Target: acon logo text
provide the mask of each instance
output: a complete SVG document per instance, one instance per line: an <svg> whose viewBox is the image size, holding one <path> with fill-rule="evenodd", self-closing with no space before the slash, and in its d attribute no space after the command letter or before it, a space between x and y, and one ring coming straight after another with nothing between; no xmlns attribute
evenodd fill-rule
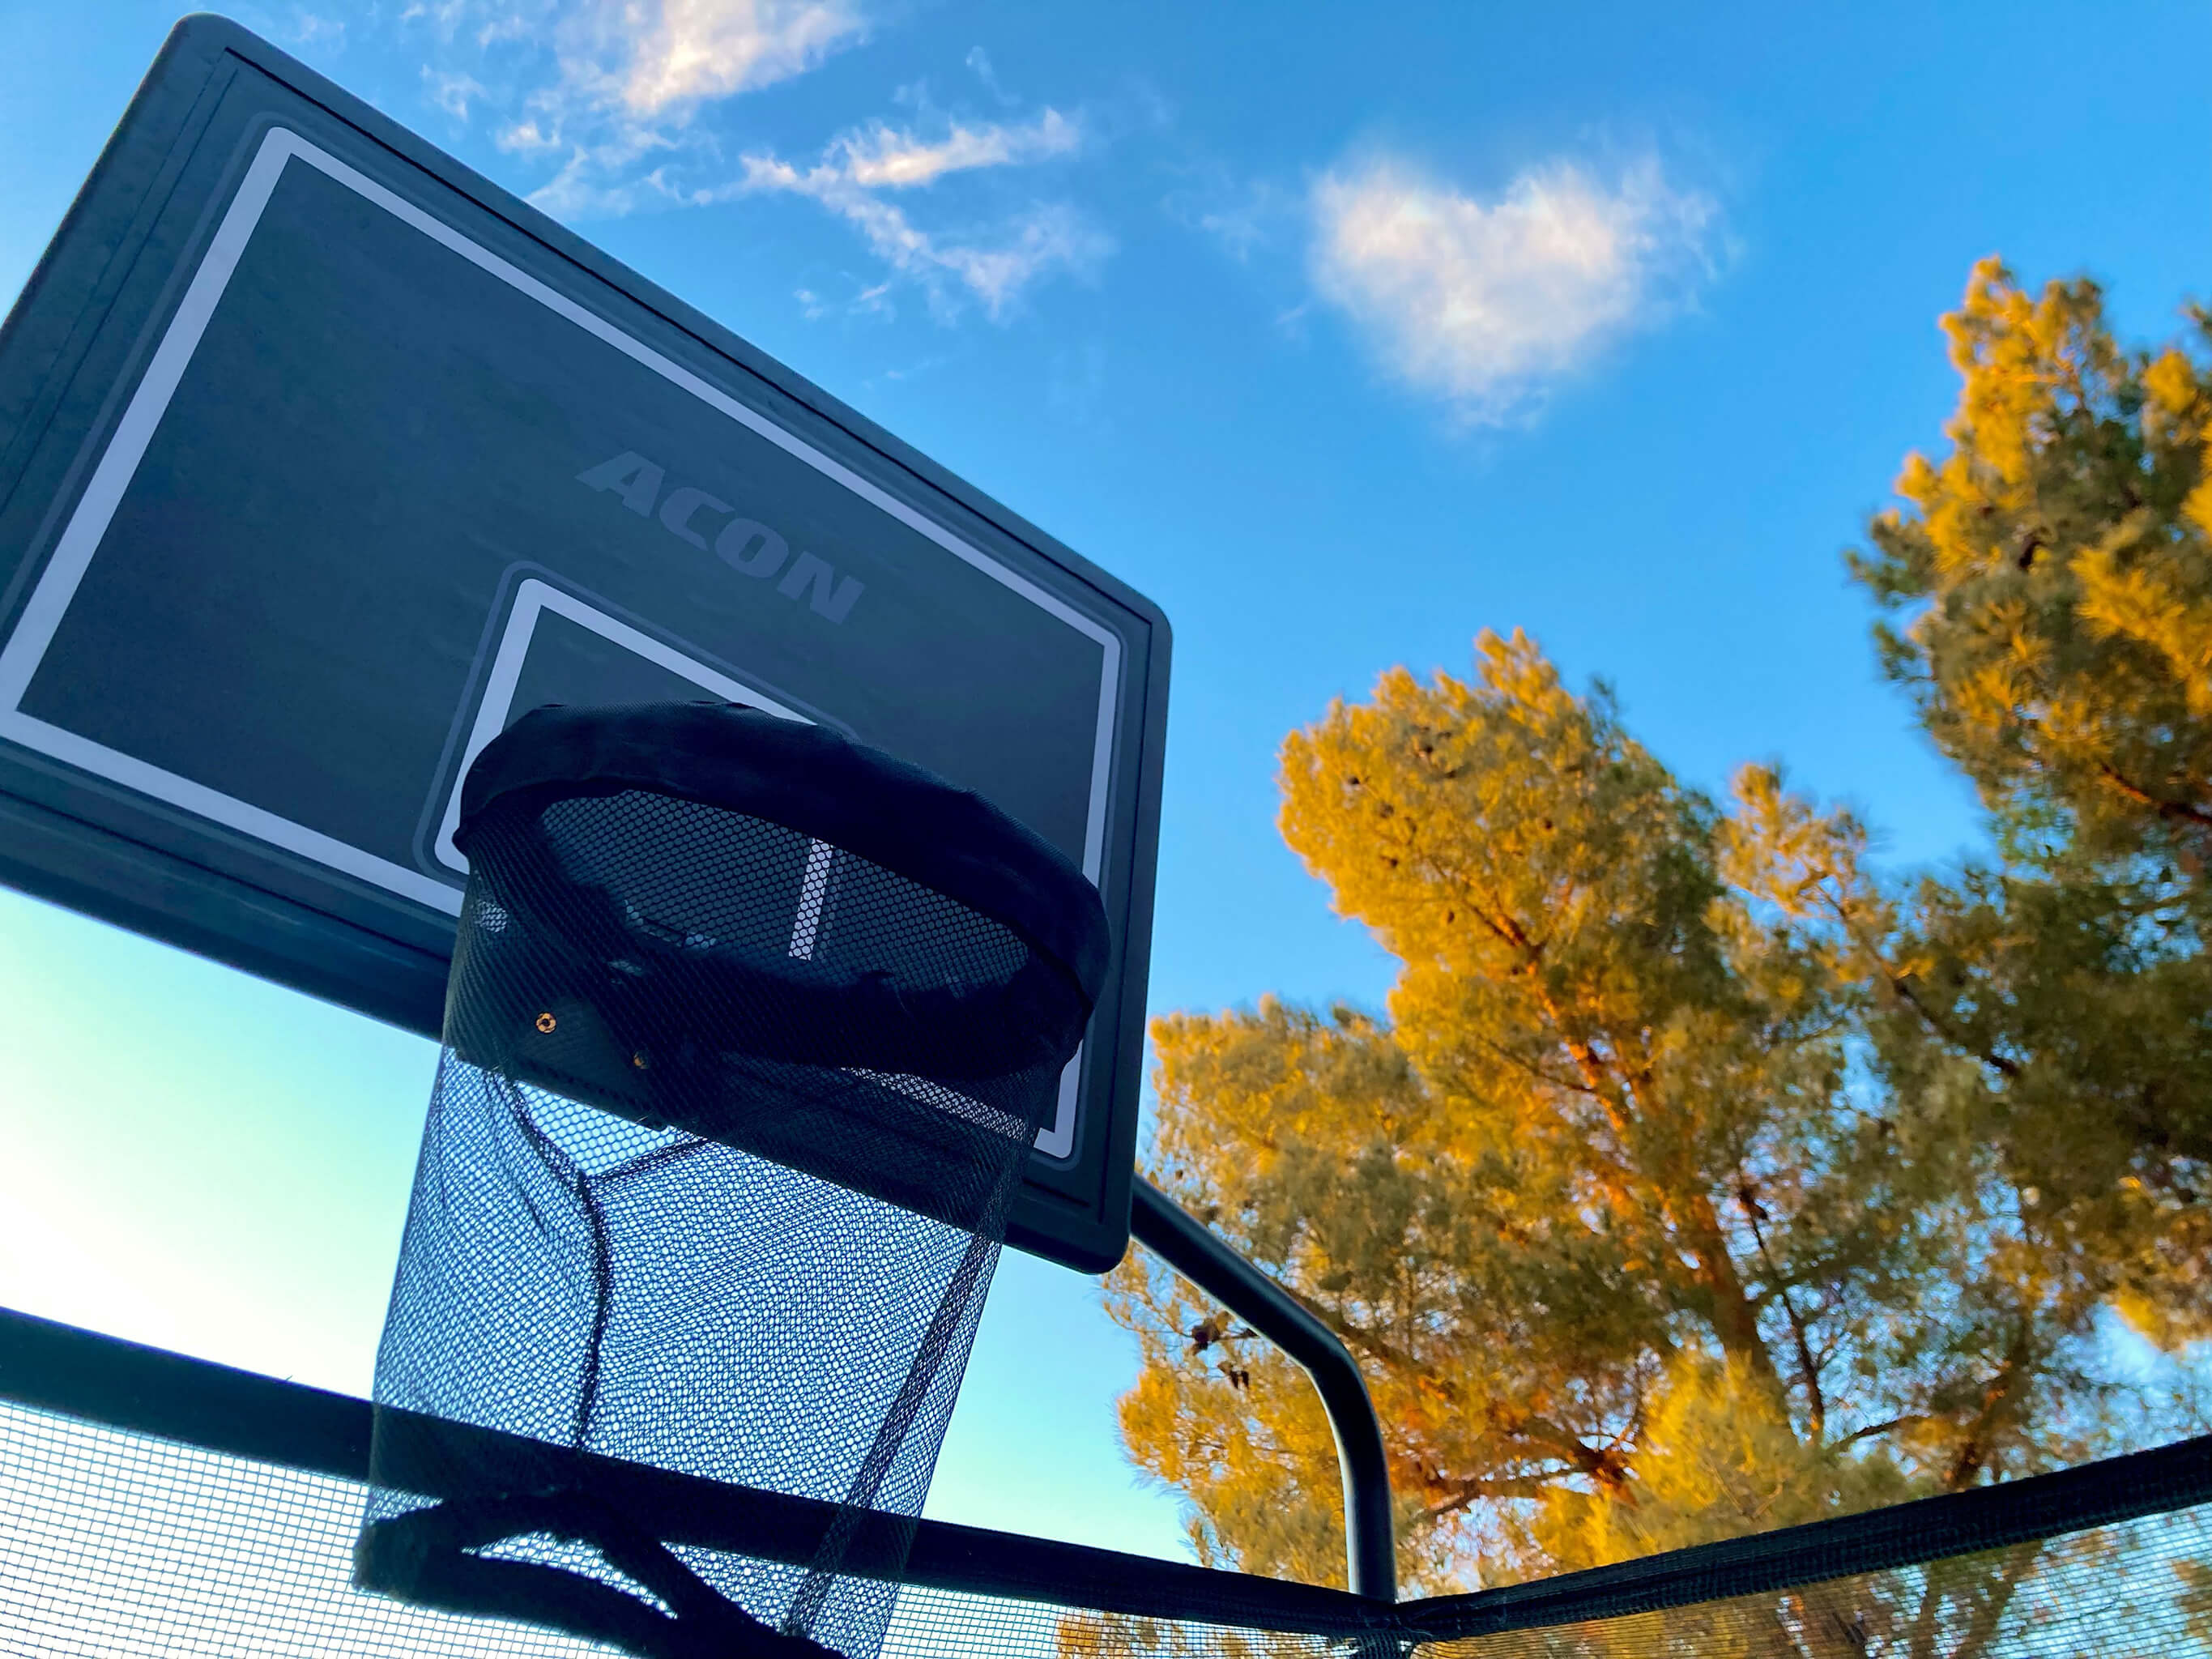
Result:
<svg viewBox="0 0 2212 1659"><path fill-rule="evenodd" d="M847 620L866 586L857 578L840 575L833 566L811 551L801 550L794 560L786 538L769 526L738 514L737 508L702 489L684 485L663 493L665 469L635 452L626 452L577 476L580 482L593 490L615 494L625 507L642 517L656 517L665 530L695 548L713 552L738 574L758 580L775 580L775 592L794 600L805 599L813 613L840 625Z"/></svg>

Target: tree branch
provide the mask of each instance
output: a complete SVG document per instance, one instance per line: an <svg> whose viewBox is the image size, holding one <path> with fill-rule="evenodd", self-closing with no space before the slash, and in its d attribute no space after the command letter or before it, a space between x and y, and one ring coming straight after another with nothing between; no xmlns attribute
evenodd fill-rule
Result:
<svg viewBox="0 0 2212 1659"><path fill-rule="evenodd" d="M1777 1295L1785 1312L1794 1341L1802 1380L1807 1394L1809 1430L1816 1445L1824 1438L1826 1411L1825 1400L1804 1322L1796 1307L1765 1242L1750 1179L1739 1170L1735 1195L1752 1232L1761 1260L1778 1284Z"/></svg>
<svg viewBox="0 0 2212 1659"><path fill-rule="evenodd" d="M1560 1475L1529 1475L1491 1480L1472 1477L1454 1481L1440 1477L1423 1483L1432 1490L1444 1491L1448 1495L1423 1509L1419 1518L1420 1522L1429 1522L1464 1511L1478 1500L1540 1497L1555 1486Z"/></svg>
<svg viewBox="0 0 2212 1659"><path fill-rule="evenodd" d="M1728 1248L1717 1210L1705 1191L1692 1190L1685 1206L1688 1215L1676 1223L1683 1243L1697 1262L1694 1277L1713 1297L1712 1326L1725 1354L1746 1359L1761 1379L1779 1387L1778 1371L1765 1339L1758 1330L1757 1316Z"/></svg>
<svg viewBox="0 0 2212 1659"><path fill-rule="evenodd" d="M1996 1373L1984 1386L1981 1406L1966 1431L1946 1477L1946 1490L1957 1491L1969 1486L1987 1465L1992 1452L1996 1431L2014 1405L2027 1371L2031 1335L2029 1321L2023 1316Z"/></svg>
<svg viewBox="0 0 2212 1659"><path fill-rule="evenodd" d="M2169 800L2157 795L2126 777L2107 762L2097 762L2098 776L2114 792L2138 805L2148 807L2158 816L2167 820L2185 822L2201 829L2212 830L2212 813L2186 802Z"/></svg>
<svg viewBox="0 0 2212 1659"><path fill-rule="evenodd" d="M1591 1447L1577 1434L1545 1419L1532 1418L1505 1431L1506 1435L1558 1457L1569 1467L1551 1473L1498 1477L1479 1475L1453 1476L1415 1464L1424 1488L1443 1497L1425 1512L1432 1516L1457 1512L1479 1498L1537 1496L1573 1474L1593 1479L1613 1497L1633 1504L1626 1488L1632 1467L1628 1457L1612 1446Z"/></svg>
<svg viewBox="0 0 2212 1659"><path fill-rule="evenodd" d="M2043 1548L2041 1541L2030 1541L2013 1547L1986 1595L1975 1608L1967 1628L1946 1659L1973 1659L1989 1646L2002 1614Z"/></svg>
<svg viewBox="0 0 2212 1659"><path fill-rule="evenodd" d="M1941 1039L2012 1080L2021 1075L2020 1065L1991 1050L1972 1044L1956 1033L1913 993L1907 976L1897 974L1884 964L1884 978L1893 992ZM1881 961L1877 952L1875 961Z"/></svg>
<svg viewBox="0 0 2212 1659"><path fill-rule="evenodd" d="M1866 1425L1856 1430L1831 1443L1827 1450L1838 1451L1860 1441L1890 1432L1913 1424L1932 1420L1924 1413L1906 1413L1884 1421Z"/></svg>

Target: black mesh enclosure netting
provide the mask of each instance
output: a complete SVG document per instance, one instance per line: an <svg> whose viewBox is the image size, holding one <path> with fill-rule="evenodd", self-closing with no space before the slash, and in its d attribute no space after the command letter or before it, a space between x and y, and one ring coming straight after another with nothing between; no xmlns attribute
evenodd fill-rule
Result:
<svg viewBox="0 0 2212 1659"><path fill-rule="evenodd" d="M2047 1476L1486 1593L1387 1605L1318 1589L923 1521L880 1650L887 1659L1223 1659L1385 1655L1408 1659L2171 1659L2212 1653L2212 1440L2199 1440ZM0 1312L0 1654L13 1659L217 1658L543 1659L612 1650L569 1635L361 1594L350 1585L350 1557L365 1492L372 1412L367 1403ZM774 1495L720 1487L653 1524L676 1538L781 1524ZM700 1650L728 1656L766 1650L734 1641Z"/></svg>
<svg viewBox="0 0 2212 1659"><path fill-rule="evenodd" d="M1087 1022L1107 952L1097 894L1055 851L975 797L825 731L726 704L533 710L488 746L468 773L457 841L471 864L449 989L443 1050L376 1373L372 1497L356 1559L360 1585L435 1608L524 1619L654 1656L754 1653L866 1659L878 1651L1028 1151ZM794 1523L751 1549L678 1542L685 1487L603 1479L611 1462L800 1499Z"/></svg>

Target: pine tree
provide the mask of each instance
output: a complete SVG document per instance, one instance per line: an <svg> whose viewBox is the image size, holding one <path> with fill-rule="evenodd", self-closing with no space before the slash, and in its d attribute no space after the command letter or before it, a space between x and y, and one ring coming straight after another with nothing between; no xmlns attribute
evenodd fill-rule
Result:
<svg viewBox="0 0 2212 1659"><path fill-rule="evenodd" d="M1948 1117L1904 1115L1853 1060L1870 999L1848 945L1802 902L1813 887L1878 923L1885 902L1862 872L1858 826L1789 797L1771 772L1747 771L1726 811L1683 787L1623 730L1607 695L1573 696L1529 641L1484 638L1474 681L1387 675L1370 704L1341 706L1285 745L1283 830L1292 847L1402 964L1386 1018L1283 1006L1157 1022L1160 1123L1154 1170L1170 1190L1292 1288L1361 1358L1386 1426L1410 1577L1433 1584L1560 1569L1844 1511L2079 1455L2096 1295L2027 1228L1999 1158ZM1170 1277L1134 1257L1114 1283L1114 1306L1144 1340L1147 1365L1122 1412L1125 1438L1143 1467L1191 1496L1203 1556L1324 1581L1341 1577L1331 1442L1304 1378L1254 1340L1237 1338Z"/></svg>
<svg viewBox="0 0 2212 1659"><path fill-rule="evenodd" d="M2112 1371L2109 1310L2172 1350L2212 1330L2203 1187L2212 1142L2212 974L2203 950L2212 836L2212 378L2185 352L2122 353L2087 283L2055 284L2035 301L1985 264L1948 326L1964 386L1945 461L1913 460L1854 570L1904 623L1881 631L1883 661L1988 805L1994 858L1896 884L1869 872L1862 825L1792 793L1774 769L1745 768L1723 805L1684 786L1629 735L1606 688L1574 694L1529 640L1483 635L1470 679L1394 673L1284 744L1282 831L1292 849L1400 964L1386 1011L1258 1006L1154 1023L1159 1127L1147 1172L1297 1294L1359 1358L1386 1428L1407 1580L1432 1589L1559 1571L2068 1464L2172 1425L2148 1391ZM1139 1335L1146 1364L1121 1411L1125 1443L1141 1468L1186 1494L1201 1559L1340 1583L1334 1450L1310 1387L1283 1358L1139 1255L1110 1282L1109 1307ZM1978 1650L2033 1560L2033 1550L1929 1575L1917 1603L1875 1609L1899 1651Z"/></svg>
<svg viewBox="0 0 2212 1659"><path fill-rule="evenodd" d="M2113 341L2094 283L2052 283L2032 297L1994 260L1975 269L1963 307L1944 321L1963 387L1942 461L1911 456L1896 488L1906 506L1877 519L1854 573L1904 624L1876 629L1885 669L1911 694L1927 731L1979 788L1998 855L1951 880L1923 883L1892 951L1906 1016L1881 1030L1886 1065L1907 1087L1949 1090L2004 1143L2012 1167L2051 1222L2124 1273L2118 1302L2141 1331L2167 1347L2212 1332L2212 369L2180 347L2129 353ZM2199 345L2212 342L2212 314L2191 313Z"/></svg>

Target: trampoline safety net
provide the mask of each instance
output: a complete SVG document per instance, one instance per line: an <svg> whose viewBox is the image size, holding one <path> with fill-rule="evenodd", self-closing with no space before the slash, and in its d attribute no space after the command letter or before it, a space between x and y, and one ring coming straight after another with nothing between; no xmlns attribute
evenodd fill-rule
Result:
<svg viewBox="0 0 2212 1659"><path fill-rule="evenodd" d="M1098 895L1060 854L978 798L819 728L722 703L533 710L489 744L468 771L456 841L471 865L447 996L444 1044L376 1373L371 1496L356 1559L360 1586L447 1611L510 1616L657 1656L736 1652L867 1659L878 1651L1027 1155L1090 1017L1107 953ZM684 1489L599 1480L604 1461L799 1499L798 1523L757 1551L665 1541Z"/></svg>
<svg viewBox="0 0 2212 1659"><path fill-rule="evenodd" d="M962 1534L898 1601L882 1641L886 1659L1286 1659L1291 1656L1388 1654L1413 1659L1651 1659L1717 1656L1758 1659L2168 1659L2212 1653L2212 1443L2157 1453L2165 1481L2117 1467L2100 1475L2081 1513L2118 1511L2127 1517L1856 1573L1800 1577L1863 1552L1868 1529L1793 1551L1800 1529L1648 1560L1544 1583L1387 1607L1331 1591L922 1522L918 1553L945 1533ZM548 1630L425 1608L353 1589L350 1561L366 1489L367 1404L0 1315L0 1391L76 1406L0 1404L0 1654L9 1659L544 1659L618 1650ZM1908 1556L1931 1536L1908 1504L1894 1513L1884 1551ZM1779 1561L1781 1583L1754 1592L1712 1596L1699 1591L1755 1578ZM943 1560L958 1558L996 1592L950 1587ZM355 1478L301 1463L339 1464L351 1455L362 1465ZM729 1656L761 1650L735 1644L699 1651ZM2141 1513L2185 1493L2195 1504ZM1106 1589L1088 1606L1077 1583Z"/></svg>

